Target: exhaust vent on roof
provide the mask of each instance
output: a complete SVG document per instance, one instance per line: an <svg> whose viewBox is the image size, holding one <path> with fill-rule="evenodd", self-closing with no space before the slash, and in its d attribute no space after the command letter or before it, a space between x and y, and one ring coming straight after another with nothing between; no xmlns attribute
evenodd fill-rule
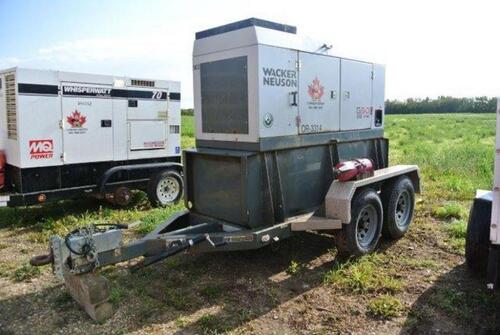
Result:
<svg viewBox="0 0 500 335"><path fill-rule="evenodd" d="M5 75L6 106L7 108L7 127L8 139L17 140L17 118L16 95L16 86L15 73Z"/></svg>
<svg viewBox="0 0 500 335"><path fill-rule="evenodd" d="M146 80L131 79L131 86L148 87L153 87L155 86L155 82L154 81Z"/></svg>

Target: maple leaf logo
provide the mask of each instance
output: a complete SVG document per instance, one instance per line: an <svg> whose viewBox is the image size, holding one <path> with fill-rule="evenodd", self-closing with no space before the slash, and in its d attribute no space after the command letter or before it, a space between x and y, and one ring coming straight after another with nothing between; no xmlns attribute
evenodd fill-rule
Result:
<svg viewBox="0 0 500 335"><path fill-rule="evenodd" d="M312 85L308 85L308 93L310 97L311 97L313 101L320 101L324 93L324 88L325 87L321 86L320 82L317 77L313 80Z"/></svg>
<svg viewBox="0 0 500 335"><path fill-rule="evenodd" d="M86 117L82 115L81 114L81 113L76 110L71 114L71 115L67 117L67 121L71 126L73 128L81 128L86 122Z"/></svg>

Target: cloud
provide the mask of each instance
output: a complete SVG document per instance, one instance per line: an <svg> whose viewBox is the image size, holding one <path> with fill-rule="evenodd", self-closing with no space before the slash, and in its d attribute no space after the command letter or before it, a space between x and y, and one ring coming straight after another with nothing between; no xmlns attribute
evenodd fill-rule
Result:
<svg viewBox="0 0 500 335"><path fill-rule="evenodd" d="M118 75L124 75L145 78L179 80L182 84L182 106L187 107L192 107L192 90L187 88L192 88L191 57L192 44L189 38L182 37L166 40L164 34L158 32L143 36L127 36L112 38L89 38L70 41L64 41L38 49L32 57L10 57L0 58L0 68L8 68L17 66L34 68Z"/></svg>

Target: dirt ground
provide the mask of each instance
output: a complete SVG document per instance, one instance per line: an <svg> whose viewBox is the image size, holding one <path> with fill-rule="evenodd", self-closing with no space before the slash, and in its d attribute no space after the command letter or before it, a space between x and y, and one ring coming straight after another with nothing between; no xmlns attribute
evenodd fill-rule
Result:
<svg viewBox="0 0 500 335"><path fill-rule="evenodd" d="M40 273L33 273L24 266L31 256L47 251L44 243L33 243L29 238L30 228L0 228L0 334L217 334L221 333L242 334L332 334L500 334L500 297L485 292L483 279L471 276L467 271L462 254L450 247L446 233L440 228L444 224L422 208L417 208L417 216L408 234L400 241L384 241L376 257L341 263L336 259L334 239L330 236L311 233L303 233L272 247L256 251L228 253L184 254L132 274L126 270L126 264L107 268L102 272L112 283L112 300L115 312L112 318L100 324L94 323L67 294L62 283L55 279L49 267L44 267ZM397 300L393 310L382 304L382 313L377 313L371 303L382 296Z"/></svg>

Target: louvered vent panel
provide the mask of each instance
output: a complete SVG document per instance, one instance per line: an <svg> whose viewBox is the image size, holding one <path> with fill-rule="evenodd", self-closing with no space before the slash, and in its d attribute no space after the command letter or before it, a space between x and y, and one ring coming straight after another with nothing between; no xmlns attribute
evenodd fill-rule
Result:
<svg viewBox="0 0 500 335"><path fill-rule="evenodd" d="M153 87L155 86L155 82L153 81L145 80L131 79L131 86L148 87Z"/></svg>
<svg viewBox="0 0 500 335"><path fill-rule="evenodd" d="M5 76L6 101L7 113L7 120L8 138L13 140L17 140L17 117L16 94L16 85L15 74L9 74Z"/></svg>

